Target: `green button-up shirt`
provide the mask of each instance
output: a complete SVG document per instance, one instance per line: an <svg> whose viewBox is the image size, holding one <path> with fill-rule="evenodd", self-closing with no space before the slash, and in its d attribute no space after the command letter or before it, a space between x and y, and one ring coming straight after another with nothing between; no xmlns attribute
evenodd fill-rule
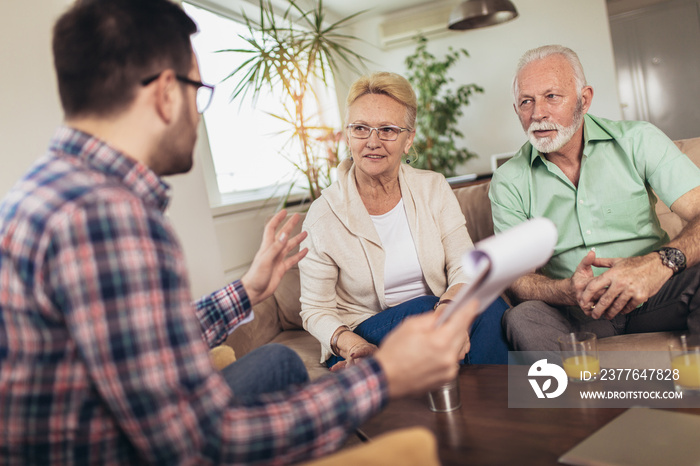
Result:
<svg viewBox="0 0 700 466"><path fill-rule="evenodd" d="M593 249L598 257L628 257L646 254L670 240L660 225L654 209L657 199L652 189L667 206L671 206L678 198L700 184L700 169L676 147L674 143L657 128L647 122L613 121L585 114L584 123L584 147L578 187L574 185L556 165L550 162L527 142L515 156L496 171L491 182L489 196L491 200L495 233L506 230L530 218L547 217L557 225L559 237L553 256L542 272L548 277L558 279L571 277L576 267L589 250Z"/></svg>

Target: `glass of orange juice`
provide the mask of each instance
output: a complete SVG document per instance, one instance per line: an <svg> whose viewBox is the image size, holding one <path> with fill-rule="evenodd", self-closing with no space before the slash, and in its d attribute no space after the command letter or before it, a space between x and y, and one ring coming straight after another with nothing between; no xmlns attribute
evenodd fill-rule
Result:
<svg viewBox="0 0 700 466"><path fill-rule="evenodd" d="M700 395L700 342L694 341L689 341L683 335L679 342L669 345L669 349L671 361L671 367L674 383L675 390L681 392L685 395Z"/></svg>
<svg viewBox="0 0 700 466"><path fill-rule="evenodd" d="M597 339L595 334L588 332L575 332L560 336L558 340L561 353L563 367L570 381L592 381L597 380L600 372L600 365L597 347Z"/></svg>

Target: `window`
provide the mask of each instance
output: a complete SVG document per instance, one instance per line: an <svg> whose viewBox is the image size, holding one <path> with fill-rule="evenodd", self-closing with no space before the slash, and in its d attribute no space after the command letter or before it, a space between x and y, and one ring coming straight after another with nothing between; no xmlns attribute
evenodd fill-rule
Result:
<svg viewBox="0 0 700 466"><path fill-rule="evenodd" d="M292 182L297 181L296 190L302 191L299 173L282 152L293 150L288 143L290 137L283 132L288 128L285 124L269 114L283 114L283 107L278 97L269 92L262 91L254 106L249 95L232 103L230 99L237 78L224 79L244 61L246 55L229 52L217 52L224 49L245 48L247 43L237 35L248 35L248 28L242 23L185 2L183 8L198 25L200 31L192 40L199 62L203 82L215 84L216 88L211 105L203 116L209 143L218 191L222 198L232 203L245 200L260 199L286 195ZM324 117L333 127L339 127L340 123L338 107L334 89L328 85L325 98L321 99Z"/></svg>

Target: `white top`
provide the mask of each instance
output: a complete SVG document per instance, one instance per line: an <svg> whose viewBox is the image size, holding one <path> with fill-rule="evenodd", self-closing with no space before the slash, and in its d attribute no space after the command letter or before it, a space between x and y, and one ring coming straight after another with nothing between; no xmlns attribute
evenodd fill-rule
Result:
<svg viewBox="0 0 700 466"><path fill-rule="evenodd" d="M384 214L370 216L382 243L385 254L384 281L385 289L385 298L387 305L394 306L419 296L431 294L430 290L424 278L423 272L419 262L414 241L411 234L407 217L402 198L392 210Z"/></svg>

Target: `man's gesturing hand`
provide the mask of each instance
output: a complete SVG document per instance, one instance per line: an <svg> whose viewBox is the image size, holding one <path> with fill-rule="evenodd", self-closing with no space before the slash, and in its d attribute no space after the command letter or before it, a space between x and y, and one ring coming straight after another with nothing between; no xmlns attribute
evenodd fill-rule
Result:
<svg viewBox="0 0 700 466"><path fill-rule="evenodd" d="M299 215L295 214L277 231L279 226L286 216L286 210L281 210L265 226L261 245L253 260L251 266L241 280L252 306L262 301L271 295L277 287L286 271L299 262L309 250L305 248L287 258L288 253L299 245L306 238L307 233L303 232L290 239L289 235L299 220Z"/></svg>
<svg viewBox="0 0 700 466"><path fill-rule="evenodd" d="M594 279L590 281L579 297L579 304L583 310L596 319L602 317L610 320L619 313L627 314L658 292L661 287L672 275L672 271L661 263L658 254L653 253L639 257L608 259L596 259L593 265L600 267L609 267L610 269Z"/></svg>

